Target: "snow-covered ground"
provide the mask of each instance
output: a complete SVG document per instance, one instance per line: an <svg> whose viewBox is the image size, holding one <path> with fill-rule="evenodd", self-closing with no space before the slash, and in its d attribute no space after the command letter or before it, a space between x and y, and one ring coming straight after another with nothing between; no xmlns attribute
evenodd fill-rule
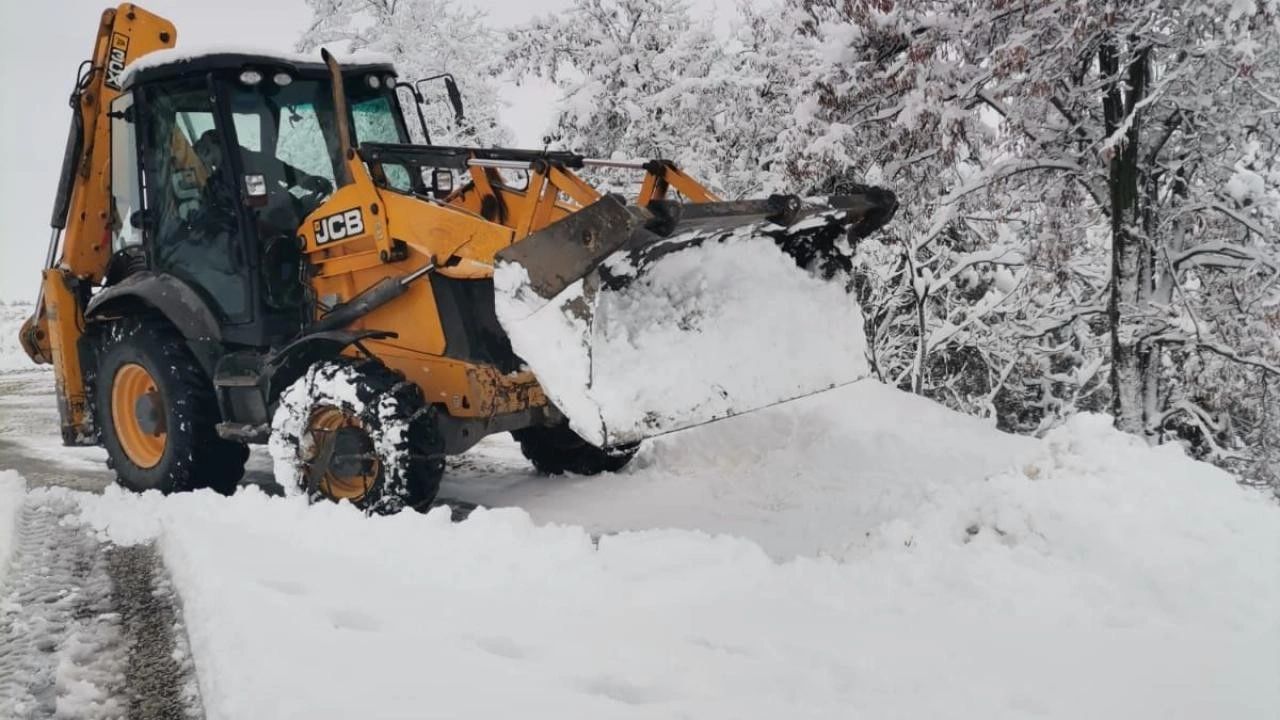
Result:
<svg viewBox="0 0 1280 720"><path fill-rule="evenodd" d="M13 470L2 470L0 474L0 583L6 576L16 537L16 524L17 516L25 491L25 481Z"/></svg>
<svg viewBox="0 0 1280 720"><path fill-rule="evenodd" d="M638 467L613 477L549 482L559 511L526 497L531 509L480 510L458 524L445 512L369 519L350 508L268 497L254 488L229 499L206 493L181 496L78 495L82 520L120 545L156 540L182 600L207 717L677 717L1272 718L1280 708L1280 509L1210 466L1189 461L1175 448L1150 449L1110 429L1104 418L1084 416L1040 442L1009 438L916 398L867 385L671 436L649 448ZM634 531L593 537L583 526Z"/></svg>
<svg viewBox="0 0 1280 720"><path fill-rule="evenodd" d="M0 300L0 373L35 371L39 369L26 355L21 348L18 341L18 335L22 325L30 315L33 306L25 303L7 303Z"/></svg>
<svg viewBox="0 0 1280 720"><path fill-rule="evenodd" d="M175 593L151 544L118 546L102 541L77 518L82 494L63 488L36 488L24 493L22 479L11 471L0 471L0 718L7 720L157 718L202 718L191 653L179 617Z"/></svg>
<svg viewBox="0 0 1280 720"><path fill-rule="evenodd" d="M536 522L582 525L594 533L667 527L733 535L754 541L779 561L801 555L842 557L876 528L924 501L944 487L967 486L1015 467L1038 450L1035 440L995 432L983 421L955 414L930 401L904 394L873 382L861 382L837 390L656 439L620 474L591 477L539 478L530 474L517 448L504 437L489 438L463 462L499 465L488 472L447 473L442 495L488 506L516 506L528 511Z"/></svg>
<svg viewBox="0 0 1280 720"><path fill-rule="evenodd" d="M132 597L175 597L183 617L161 611L160 674L170 679L158 699L220 718L600 717L605 718L1275 718L1280 705L1280 508L1211 466L1188 460L1176 447L1151 448L1112 430L1104 417L1081 416L1043 440L1009 436L923 399L867 381L651 441L626 471L610 476L547 478L533 474L508 438L491 438L451 463L443 496L488 507L455 524L447 510L369 519L349 507L269 497L254 485L229 498L207 493L133 496L111 486L101 495L58 488L25 489L16 473L0 471L0 634L12 650L0 653L0 708L60 708L74 716L108 716L134 688L133 649L155 615L121 613L111 588L159 556L170 577L141 575ZM57 451L47 375L9 376L0 408L0 468L5 467L4 443L73 473L91 459ZM101 555L137 549L135 562ZM47 606L29 599L55 595L63 600ZM80 590L56 589L64 575Z"/></svg>

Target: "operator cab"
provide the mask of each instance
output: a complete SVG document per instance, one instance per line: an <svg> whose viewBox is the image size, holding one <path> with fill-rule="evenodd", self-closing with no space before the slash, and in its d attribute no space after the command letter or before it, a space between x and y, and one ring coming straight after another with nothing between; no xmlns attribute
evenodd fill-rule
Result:
<svg viewBox="0 0 1280 720"><path fill-rule="evenodd" d="M297 234L302 221L332 194L341 161L329 71L323 63L263 54L216 53L193 57L163 50L146 57L126 71L123 90L111 108L113 218L111 284L140 269L171 275L199 292L217 319L226 342L260 347L274 345L294 335L304 321L308 306ZM396 93L395 69L385 62L346 65L343 70L353 147L363 143L408 143L409 139Z"/></svg>

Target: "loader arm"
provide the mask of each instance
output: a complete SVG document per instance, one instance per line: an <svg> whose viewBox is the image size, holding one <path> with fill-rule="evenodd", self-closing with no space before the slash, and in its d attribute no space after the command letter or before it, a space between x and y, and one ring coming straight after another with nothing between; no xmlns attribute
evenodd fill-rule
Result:
<svg viewBox="0 0 1280 720"><path fill-rule="evenodd" d="M175 45L177 32L171 22L128 3L102 13L91 57L81 65L70 99L73 113L52 212L51 233L39 297L33 314L20 331L20 343L35 363L53 365L64 442L71 444L93 436L81 350L85 309L92 287L102 281L111 255L111 228L130 219L114 217L110 183L111 167L108 109L120 93L125 65L148 53Z"/></svg>

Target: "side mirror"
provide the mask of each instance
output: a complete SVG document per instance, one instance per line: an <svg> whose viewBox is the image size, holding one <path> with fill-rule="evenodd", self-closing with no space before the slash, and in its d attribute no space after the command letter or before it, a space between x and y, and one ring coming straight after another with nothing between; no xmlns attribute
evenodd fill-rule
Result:
<svg viewBox="0 0 1280 720"><path fill-rule="evenodd" d="M463 104L459 89L453 77L446 74L444 80L447 94L455 114L456 119L460 121L464 116Z"/></svg>
<svg viewBox="0 0 1280 720"><path fill-rule="evenodd" d="M430 135L423 112L424 99L421 93L416 86L405 82L398 82L394 85L396 89L404 88L409 91L413 99L420 130L425 144L430 145L431 143Z"/></svg>

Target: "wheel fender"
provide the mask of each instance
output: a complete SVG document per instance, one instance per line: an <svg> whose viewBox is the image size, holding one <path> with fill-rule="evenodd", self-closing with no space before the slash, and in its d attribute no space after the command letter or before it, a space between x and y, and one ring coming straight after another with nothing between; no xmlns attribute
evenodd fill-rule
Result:
<svg viewBox="0 0 1280 720"><path fill-rule="evenodd" d="M207 341L220 342L222 338L221 327L212 309L194 288L174 276L147 271L142 271L129 276L120 282L99 292L89 300L84 314L87 319L110 314L114 308L119 308L130 300L139 300L164 315L188 341Z"/></svg>
<svg viewBox="0 0 1280 720"><path fill-rule="evenodd" d="M337 330L305 335L274 352L267 360L263 369L268 405L274 404L282 392L304 374L311 365L319 361L336 358L349 346L366 339L377 339L396 337L395 333L375 330L347 331Z"/></svg>

